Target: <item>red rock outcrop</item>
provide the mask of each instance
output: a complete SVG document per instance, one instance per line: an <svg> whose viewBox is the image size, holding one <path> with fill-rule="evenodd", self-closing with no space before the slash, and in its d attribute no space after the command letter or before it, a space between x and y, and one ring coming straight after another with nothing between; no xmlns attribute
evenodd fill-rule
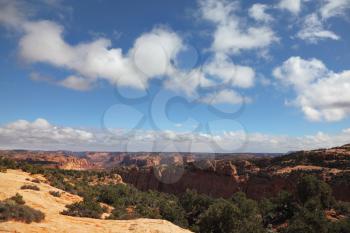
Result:
<svg viewBox="0 0 350 233"><path fill-rule="evenodd" d="M41 151L26 151L1 151L0 156L9 158L18 161L25 161L29 163L42 165L46 167L65 169L72 170L80 170L95 169L99 168L97 165L91 162L84 158L80 158L76 156L69 155L65 152L57 151L53 152Z"/></svg>
<svg viewBox="0 0 350 233"><path fill-rule="evenodd" d="M300 176L311 173L316 175L330 184L333 189L334 196L339 200L350 201L350 144L340 147L307 151L301 151L288 154L278 157L257 157L252 154L230 155L217 155L214 159L205 154L185 153L150 153L146 152L134 153L110 152L85 152L79 153L59 151L52 152L32 151L0 151L0 156L41 164L51 167L80 170L93 169L117 169L124 182L132 184L142 190L151 189L170 193L179 194L189 189L195 189L199 192L216 197L228 197L238 191L243 191L250 197L256 199L273 196L283 190L293 191Z"/></svg>

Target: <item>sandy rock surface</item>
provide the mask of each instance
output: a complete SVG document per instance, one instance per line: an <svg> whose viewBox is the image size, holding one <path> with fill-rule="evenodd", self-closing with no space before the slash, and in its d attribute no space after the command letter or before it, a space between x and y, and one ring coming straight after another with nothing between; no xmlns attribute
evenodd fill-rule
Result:
<svg viewBox="0 0 350 233"><path fill-rule="evenodd" d="M0 173L0 200L8 198L18 193L22 195L27 205L44 212L46 216L44 221L40 223L33 223L29 224L11 221L0 223L0 232L5 232L42 233L47 232L64 233L98 233L108 232L111 233L126 233L130 232L141 233L180 233L191 232L164 220L148 219L124 220L103 220L87 218L73 217L61 215L60 212L65 209L65 205L81 200L79 196L64 193L61 197L55 197L49 194L50 190L63 192L62 191L42 182L39 184L33 183L25 179L32 179L39 176L33 176L24 172L16 170L8 170L7 173ZM20 187L25 184L36 184L40 189L40 191L28 190L21 190ZM38 178L44 180L43 176Z"/></svg>

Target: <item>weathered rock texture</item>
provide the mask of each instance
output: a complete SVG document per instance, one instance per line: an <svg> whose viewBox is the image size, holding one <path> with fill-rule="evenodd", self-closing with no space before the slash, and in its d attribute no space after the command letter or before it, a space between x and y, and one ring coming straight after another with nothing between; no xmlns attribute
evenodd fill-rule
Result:
<svg viewBox="0 0 350 233"><path fill-rule="evenodd" d="M301 151L279 156L268 154L223 154L216 155L195 153L150 153L146 152L134 153L108 152L79 152L81 153L59 151L53 152L31 151L0 151L0 156L42 164L46 166L67 169L83 170L92 169L117 169L124 182L132 184L142 190L151 189L170 193L179 194L188 189L195 189L199 192L216 197L228 197L238 191L243 191L250 197L256 199L272 196L283 190L293 191L301 175L314 174L330 184L333 189L334 196L339 200L350 201L350 145L345 145L340 147L307 151Z"/></svg>
<svg viewBox="0 0 350 233"><path fill-rule="evenodd" d="M28 206L37 209L45 213L45 220L40 223L34 223L28 224L14 221L4 222L0 223L0 232L36 233L80 233L84 232L95 233L127 233L131 232L140 233L166 233L170 232L177 233L191 232L175 225L165 220L149 219L123 220L104 220L66 216L59 213L65 209L65 205L81 200L81 198L71 194L65 193L60 197L55 197L49 194L49 191L62 191L44 183L36 184L40 189L40 191L28 190L20 190L21 185L29 183L26 179L31 179L34 177L26 173L15 170L8 170L7 173L0 173L0 200L8 198L18 193L22 195ZM40 179L44 179L42 176Z"/></svg>

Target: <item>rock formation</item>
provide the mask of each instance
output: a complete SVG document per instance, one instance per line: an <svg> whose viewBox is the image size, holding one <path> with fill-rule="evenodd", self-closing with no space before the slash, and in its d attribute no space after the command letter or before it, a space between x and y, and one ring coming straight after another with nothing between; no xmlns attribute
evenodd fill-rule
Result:
<svg viewBox="0 0 350 233"><path fill-rule="evenodd" d="M83 170L92 169L117 169L124 182L132 184L142 190L151 189L170 193L179 194L188 189L195 189L199 192L218 197L228 197L239 190L244 192L251 198L258 199L275 195L282 190L293 190L300 176L311 173L316 175L329 183L333 189L335 198L346 201L350 201L350 145L326 149L321 149L309 151L299 151L280 156L253 154L226 154L212 155L197 153L150 153L146 152L134 153L110 152L83 152L79 153L58 151L54 152L32 151L0 151L0 156L42 164L46 166L67 169Z"/></svg>
<svg viewBox="0 0 350 233"><path fill-rule="evenodd" d="M23 196L26 204L45 213L45 221L38 223L34 223L28 224L14 221L4 222L0 223L0 232L39 233L45 233L54 232L59 233L63 232L76 233L86 232L93 233L127 233L131 232L138 233L168 233L166 232L180 233L191 232L164 220L153 219L119 220L108 220L74 217L59 214L65 209L65 205L82 200L79 196L66 193L45 183L36 184L40 189L40 191L26 190L19 189L23 184L27 184L29 180L35 178L27 173L15 170L8 170L7 173L0 173L0 201L8 198L18 193ZM64 193L59 197L55 197L49 194L49 191L59 191ZM40 177L41 181L45 178Z"/></svg>

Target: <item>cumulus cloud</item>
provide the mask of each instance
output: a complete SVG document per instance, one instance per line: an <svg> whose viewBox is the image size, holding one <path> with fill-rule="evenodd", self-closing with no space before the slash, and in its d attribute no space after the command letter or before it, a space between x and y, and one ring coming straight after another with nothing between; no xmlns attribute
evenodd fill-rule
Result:
<svg viewBox="0 0 350 233"><path fill-rule="evenodd" d="M324 29L324 26L316 13L315 13L308 15L305 19L302 26L302 29L298 32L297 37L298 37L311 43L315 43L319 41L320 40L330 39L335 40L339 40L340 38L338 35L331 31Z"/></svg>
<svg viewBox="0 0 350 233"><path fill-rule="evenodd" d="M291 103L301 108L301 109L308 120L315 121L338 121L343 119L350 114L350 71L346 70L338 73L328 69L323 63L323 62L314 58L306 60L299 57L291 57L280 66L274 69L273 75L285 85L291 86L294 90L297 97Z"/></svg>
<svg viewBox="0 0 350 233"><path fill-rule="evenodd" d="M54 21L46 20L29 20L21 6L16 2L4 0L0 2L1 6L0 11L0 24L22 33L19 43L19 54L22 59L30 63L44 63L76 73L79 78L68 77L66 80L62 81L62 85L68 87L73 87L73 89L87 89L86 87L93 82L102 79L107 81L114 85L127 86L135 88L144 89L147 85L148 80L154 78L161 76L165 77L173 73L173 69L172 62L183 47L182 39L174 32L168 28L159 26L154 28L149 32L143 33L135 40L134 44L128 51L124 51L120 48L112 48L110 40L104 37L100 37L91 41L77 43L73 45L67 42L64 37L64 27ZM77 88L77 81L79 80L79 88Z"/></svg>
<svg viewBox="0 0 350 233"><path fill-rule="evenodd" d="M162 80L166 88L178 91L182 91L189 96L197 95L200 88L205 88L215 90L215 86L227 83L236 88L248 88L253 86L255 73L252 68L235 64L231 60L217 54L210 64L206 64L204 68L194 68L186 72L176 67L178 54L187 48L182 38L168 27L162 26L156 26L150 31L142 34L136 38L131 48L127 50L112 46L111 41L103 35L89 41L79 42L73 44L66 41L64 37L65 31L63 26L53 21L47 20L29 20L26 16L21 14L22 10L10 1L4 1L7 7L0 10L0 22L14 29L22 31L18 46L18 53L23 60L29 63L44 63L73 73L62 80L51 78L47 80L38 79L38 75L32 75L32 79L43 81L80 91L90 90L101 79L119 87L130 87L143 90L147 88L150 80L157 78ZM234 17L230 15L233 9L233 4L222 1L217 3L219 9L207 7L205 11L205 18L221 24L227 20L230 25L235 24ZM256 28L252 27L242 34L230 35L232 42L238 36L245 36L242 41L235 45L229 45L233 50L252 47L261 47L254 36L260 36L270 29L266 28ZM205 5L215 5L213 1L201 2ZM235 26L237 32L241 33L240 25ZM8 16L14 14L13 18ZM238 45L243 42L242 46Z"/></svg>
<svg viewBox="0 0 350 233"><path fill-rule="evenodd" d="M198 94L197 90L203 88L212 88L216 86L221 84L217 83L216 83L212 80L208 79L203 71L203 70L196 68L197 69L193 69L189 72L177 72L175 76L174 74L172 79L167 79L164 84L166 88L175 92L182 92L188 97L198 98Z"/></svg>
<svg viewBox="0 0 350 233"><path fill-rule="evenodd" d="M254 84L255 71L251 67L238 65L234 64L228 57L222 54L216 54L215 57L203 66L203 70L206 75L211 77L215 79L218 79L222 82L226 84L230 84L235 87L246 88L252 87Z"/></svg>
<svg viewBox="0 0 350 233"><path fill-rule="evenodd" d="M210 98L217 95L216 91L224 86L226 88L233 88L228 92L235 93L234 88L246 89L254 86L255 78L256 75L254 70L248 66L244 66L233 63L229 57L223 54L216 53L209 61L202 65L201 69L194 69L187 73L183 73L179 72L165 83L166 87L175 91L182 91L189 97L201 97L195 94L197 89L211 90ZM231 100L225 97L226 103L236 104L242 101L237 101L237 97ZM210 101L202 101L206 103L210 103ZM211 104L219 103L214 101ZM204 99L208 99L209 97L204 97ZM225 100L221 98L222 102Z"/></svg>
<svg viewBox="0 0 350 233"><path fill-rule="evenodd" d="M248 133L241 130L233 131L226 131L219 133L212 134L208 133L164 131L138 130L132 135L126 136L123 129L116 130L114 133L102 131L94 129L82 129L53 125L46 120L40 118L32 122L24 120L20 120L0 126L0 148L5 149L29 149L52 150L63 150L84 151L88 150L107 151L164 151L199 152L286 152L295 150L314 149L335 146L348 143L350 139L350 133L349 129L345 129L339 133L330 135L322 132L311 135L296 137L281 135L271 135L259 133ZM122 146L126 142L130 145L126 148ZM163 145L158 147L154 145Z"/></svg>
<svg viewBox="0 0 350 233"><path fill-rule="evenodd" d="M32 122L24 120L19 120L0 127L0 135L1 147L15 148L52 149L62 147L74 147L75 144L80 145L87 143L92 142L93 138L93 134L85 130L76 129L69 127L60 127L52 125L45 119L40 118Z"/></svg>
<svg viewBox="0 0 350 233"><path fill-rule="evenodd" d="M272 16L266 13L266 11L268 8L268 6L264 4L257 3L253 5L252 6L249 10L249 16L258 21L267 22L271 21L273 20Z"/></svg>
<svg viewBox="0 0 350 233"><path fill-rule="evenodd" d="M171 61L181 48L182 42L177 34L165 28L154 28L151 32L143 34L136 40L133 48L124 55L121 48L111 48L111 41L105 38L100 38L91 42L81 43L75 45L71 45L66 42L63 37L63 27L53 22L42 20L43 21L28 22L24 25L25 35L20 39L19 46L20 56L28 62L38 62L47 63L57 67L64 68L76 72L80 75L79 82L81 84L86 81L85 87L92 81L100 79L104 79L108 81L112 84L123 86L130 86L136 88L144 88L148 79L163 75L167 75L167 70L171 69ZM70 87L69 83L77 83L78 78L70 78L62 83L67 87ZM77 89L75 85L71 87ZM163 64L165 68L160 65Z"/></svg>
<svg viewBox="0 0 350 233"><path fill-rule="evenodd" d="M213 37L212 49L216 52L235 54L244 50L261 49L267 47L278 40L278 38L270 27L265 25L259 26L254 26L246 25L242 19L235 14L239 8L238 3L236 2L231 2L224 0L217 1L213 0L202 0L199 1L201 16L203 19L211 22L215 25L215 31Z"/></svg>
<svg viewBox="0 0 350 233"><path fill-rule="evenodd" d="M313 82L319 78L327 75L328 71L326 67L322 62L317 59L313 58L308 60L305 60L300 57L291 57L283 63L282 66L275 68L273 72L273 75L286 85L293 85L294 88L300 90L306 89L310 86L308 85Z"/></svg>

